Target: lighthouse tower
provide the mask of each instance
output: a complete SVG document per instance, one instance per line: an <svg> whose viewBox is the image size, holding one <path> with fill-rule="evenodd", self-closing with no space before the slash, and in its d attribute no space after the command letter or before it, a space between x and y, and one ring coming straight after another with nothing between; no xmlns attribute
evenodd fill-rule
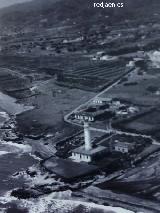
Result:
<svg viewBox="0 0 160 213"><path fill-rule="evenodd" d="M92 149L91 136L89 127L89 123L88 122L84 122L84 138L85 146L85 150L88 151Z"/></svg>
<svg viewBox="0 0 160 213"><path fill-rule="evenodd" d="M84 145L81 146L73 150L72 149L72 154L71 159L76 161L81 162L81 161L89 163L90 162L98 155L99 155L103 154L106 150L106 147L101 146L93 147L92 145L90 129L90 125L89 127L90 122L94 122L95 118L91 115L87 113L83 113L77 113L75 116L76 119L82 121L84 125Z"/></svg>

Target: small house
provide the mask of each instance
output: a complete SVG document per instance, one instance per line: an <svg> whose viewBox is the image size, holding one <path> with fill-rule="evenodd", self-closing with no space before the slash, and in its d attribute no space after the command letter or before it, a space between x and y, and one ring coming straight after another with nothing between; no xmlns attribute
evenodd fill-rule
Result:
<svg viewBox="0 0 160 213"><path fill-rule="evenodd" d="M134 143L121 142L117 140L116 140L112 143L112 147L113 151L124 153L128 153L132 150L134 149L135 145Z"/></svg>
<svg viewBox="0 0 160 213"><path fill-rule="evenodd" d="M99 97L94 99L93 100L93 104L96 105L104 105L109 103L113 100L110 98L103 98Z"/></svg>

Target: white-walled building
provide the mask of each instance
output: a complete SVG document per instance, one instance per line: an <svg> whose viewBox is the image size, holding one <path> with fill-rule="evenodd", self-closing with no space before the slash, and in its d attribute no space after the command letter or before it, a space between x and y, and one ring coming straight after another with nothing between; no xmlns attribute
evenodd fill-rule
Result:
<svg viewBox="0 0 160 213"><path fill-rule="evenodd" d="M93 118L95 117L93 116L92 115L88 113L89 114L85 113L87 114L83 113L78 113L80 114L75 114L75 118L79 120L84 121L92 122L96 119Z"/></svg>
<svg viewBox="0 0 160 213"><path fill-rule="evenodd" d="M94 105L102 105L110 103L112 100L111 98L106 98L98 97L94 99L92 100L94 101L92 101Z"/></svg>
<svg viewBox="0 0 160 213"><path fill-rule="evenodd" d="M72 149L72 154L71 159L75 161L81 162L82 161L87 162L87 163L92 161L93 159L99 155L100 155L105 152L106 152L106 147L100 146L96 146L98 147L93 148L91 138L89 123L89 121L94 121L94 119L90 117L91 116L77 114L76 117L77 119L82 120L83 120L84 124L84 146L79 147L73 150Z"/></svg>
<svg viewBox="0 0 160 213"><path fill-rule="evenodd" d="M114 150L114 151L124 153L128 153L132 150L134 149L135 145L134 143L121 142L117 140L115 140L112 145L112 146Z"/></svg>
<svg viewBox="0 0 160 213"><path fill-rule="evenodd" d="M72 154L71 158L76 161L80 162L82 161L86 162L90 162L94 160L94 158L95 158L103 154L105 154L107 149L105 148L107 147L102 146L98 146L95 148L89 149L91 150L87 150L86 151L85 146L82 146L78 148L73 150L72 153Z"/></svg>

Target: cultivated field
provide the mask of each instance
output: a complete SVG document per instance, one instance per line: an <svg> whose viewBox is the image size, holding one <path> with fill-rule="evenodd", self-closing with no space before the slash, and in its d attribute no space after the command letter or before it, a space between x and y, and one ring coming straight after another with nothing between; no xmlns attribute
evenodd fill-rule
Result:
<svg viewBox="0 0 160 213"><path fill-rule="evenodd" d="M68 70L64 71L62 78L58 81L61 83L67 85L84 89L89 90L93 90L98 91L104 88L109 85L114 81L124 75L129 69L126 68L126 66L125 62L118 60L112 60L114 61L109 61L101 62L103 61L89 63L84 65L82 65L73 69Z"/></svg>

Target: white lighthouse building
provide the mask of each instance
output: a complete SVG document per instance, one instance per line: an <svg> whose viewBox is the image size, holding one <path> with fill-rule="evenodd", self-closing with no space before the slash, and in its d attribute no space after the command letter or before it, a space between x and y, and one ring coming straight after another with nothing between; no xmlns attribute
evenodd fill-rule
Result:
<svg viewBox="0 0 160 213"><path fill-rule="evenodd" d="M85 146L85 150L88 151L92 149L91 136L89 127L89 123L85 122L84 123L84 134Z"/></svg>
<svg viewBox="0 0 160 213"><path fill-rule="evenodd" d="M106 147L101 146L93 147L91 136L90 126L89 125L89 121L95 121L90 116L82 115L75 115L75 118L82 120L83 120L84 124L84 145L73 150L72 149L72 154L71 159L74 159L72 160L80 162L82 161L86 162L90 162L94 159L99 155L104 154L102 153L106 152Z"/></svg>

